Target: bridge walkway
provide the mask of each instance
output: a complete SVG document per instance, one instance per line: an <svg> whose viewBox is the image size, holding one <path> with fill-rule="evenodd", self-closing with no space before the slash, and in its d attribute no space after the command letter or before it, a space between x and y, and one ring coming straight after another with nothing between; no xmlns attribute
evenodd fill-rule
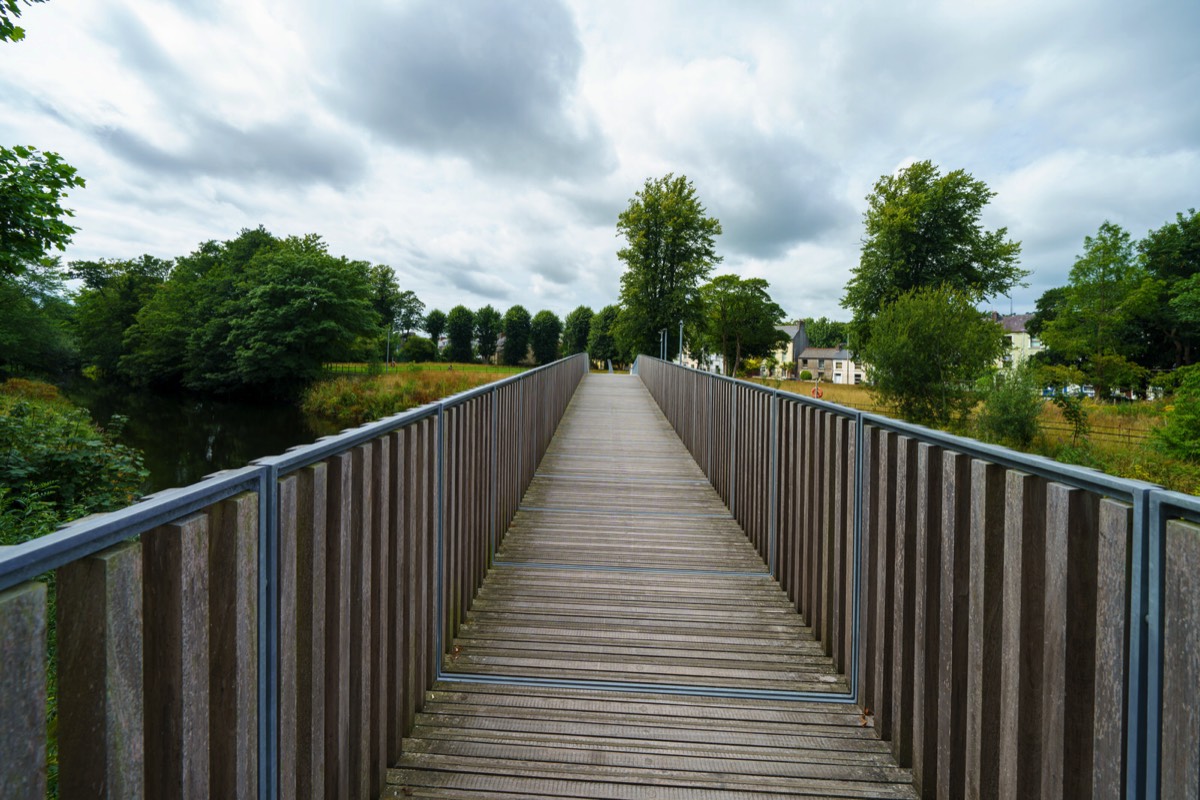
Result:
<svg viewBox="0 0 1200 800"><path fill-rule="evenodd" d="M821 702L822 696L847 692L846 678L838 673L637 377L590 375L580 386L498 551L491 571L445 658L443 679L429 693L399 763L388 773L387 797L728 798L779 797L914 797L911 771L898 767L861 708L844 702Z"/></svg>

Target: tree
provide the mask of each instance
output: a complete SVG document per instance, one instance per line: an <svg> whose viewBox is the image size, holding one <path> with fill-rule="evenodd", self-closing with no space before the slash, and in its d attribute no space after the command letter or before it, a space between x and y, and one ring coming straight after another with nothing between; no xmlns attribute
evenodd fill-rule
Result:
<svg viewBox="0 0 1200 800"><path fill-rule="evenodd" d="M479 309L475 314L475 334L480 355L486 363L491 363L495 357L499 337L502 325L502 319L498 311L489 304Z"/></svg>
<svg viewBox="0 0 1200 800"><path fill-rule="evenodd" d="M563 355L567 356L587 351L588 340L593 312L589 307L582 305L572 311L564 318L563 327L562 347Z"/></svg>
<svg viewBox="0 0 1200 800"><path fill-rule="evenodd" d="M847 343L849 339L849 323L833 321L824 316L817 319L805 318L805 332L808 338L809 345L816 348L837 348Z"/></svg>
<svg viewBox="0 0 1200 800"><path fill-rule="evenodd" d="M1158 447L1168 454L1191 461L1200 461L1200 366L1193 365L1179 370L1182 376L1164 425L1154 430L1153 434Z"/></svg>
<svg viewBox="0 0 1200 800"><path fill-rule="evenodd" d="M25 34L24 29L16 25L15 20L21 16L21 9L17 0L0 0L0 41L10 41L14 42L22 40ZM45 0L25 0L26 6L36 2L38 3L45 2Z"/></svg>
<svg viewBox="0 0 1200 800"><path fill-rule="evenodd" d="M1153 294L1145 304L1152 312L1140 321L1142 328L1155 338L1148 350L1157 355L1167 355L1169 360L1144 365L1177 368L1194 362L1200 341L1200 212L1190 208L1187 214L1177 213L1176 220L1148 233L1137 246L1150 283L1142 290Z"/></svg>
<svg viewBox="0 0 1200 800"><path fill-rule="evenodd" d="M430 362L436 360L436 353L432 341L423 337L413 335L406 339L400 349L400 360L407 362Z"/></svg>
<svg viewBox="0 0 1200 800"><path fill-rule="evenodd" d="M77 364L76 343L70 333L72 308L68 301L63 273L56 258L32 263L21 275L0 274L0 375L43 374L62 373Z"/></svg>
<svg viewBox="0 0 1200 800"><path fill-rule="evenodd" d="M727 375L736 375L744 357L765 357L788 337L775 327L782 322L784 310L771 299L768 293L768 282L760 278L742 279L734 275L720 275L699 290L703 313L703 334L711 350L723 356Z"/></svg>
<svg viewBox="0 0 1200 800"><path fill-rule="evenodd" d="M165 282L172 267L172 262L147 255L136 259L122 260L77 261L70 264L70 277L84 281L75 301L75 323L81 354L85 362L110 377L117 377L120 359L131 351L130 344L126 340L126 333L134 324L138 314Z"/></svg>
<svg viewBox="0 0 1200 800"><path fill-rule="evenodd" d="M0 273L19 274L30 264L43 257L51 248L64 249L77 229L63 220L73 217L73 212L60 204L70 189L84 187L85 183L74 168L54 152L40 152L33 147L17 146L11 149L0 146ZM0 0L0 10L6 2L15 11L14 0ZM0 34L6 20L0 17Z"/></svg>
<svg viewBox="0 0 1200 800"><path fill-rule="evenodd" d="M395 324L405 337L423 324L425 306L412 290L404 290L399 293L396 304L396 311Z"/></svg>
<svg viewBox="0 0 1200 800"><path fill-rule="evenodd" d="M895 175L880 177L867 199L868 209L864 213L865 235L859 263L845 289L842 305L853 311L852 332L856 348L866 345L871 336L871 321L892 301L915 288L945 286L967 295L974 303L1007 292L1029 273L1018 267L1020 243L1006 239L1007 228L987 232L979 222L983 209L996 193L961 169L942 176L938 168L927 160L909 166Z"/></svg>
<svg viewBox="0 0 1200 800"><path fill-rule="evenodd" d="M1018 447L1029 447L1038 433L1042 405L1041 388L1032 365L1027 362L1022 362L984 378L980 387L983 400L983 405L978 417L978 426L983 438Z"/></svg>
<svg viewBox="0 0 1200 800"><path fill-rule="evenodd" d="M434 309L426 316L424 323L424 330L428 333L435 346L435 354L440 350L440 338L446 327L447 318L444 312Z"/></svg>
<svg viewBox="0 0 1200 800"><path fill-rule="evenodd" d="M590 359L603 363L610 360L618 363L623 360L617 344L614 332L619 316L619 307L615 305L610 305L603 308L593 316L589 328L589 335L587 349Z"/></svg>
<svg viewBox="0 0 1200 800"><path fill-rule="evenodd" d="M448 313L446 326L448 341L444 354L445 361L464 363L473 361L472 344L474 329L474 317L471 311L464 306L458 304Z"/></svg>
<svg viewBox="0 0 1200 800"><path fill-rule="evenodd" d="M526 357L528 352L531 321L528 311L520 305L514 305L505 314L503 320L503 334L505 338L502 348L501 358L503 363L507 365L519 365Z"/></svg>
<svg viewBox="0 0 1200 800"><path fill-rule="evenodd" d="M535 315L530 326L530 342L535 362L540 365L549 363L559 358L559 346L560 338L563 327L562 323L554 313L548 310L542 310Z"/></svg>
<svg viewBox="0 0 1200 800"><path fill-rule="evenodd" d="M977 399L975 388L977 381L991 369L1004 350L1003 329L976 309L971 295L945 286L914 289L883 307L872 322L873 334L862 352L874 390L883 402L911 422L941 426L962 422L969 414Z"/></svg>
<svg viewBox="0 0 1200 800"><path fill-rule="evenodd" d="M692 321L700 315L695 296L699 286L722 259L716 254L714 241L722 231L719 220L707 216L692 184L686 177L669 174L659 179L648 179L618 218L617 231L627 242L617 255L626 268L620 279L622 312L618 321L618 336L625 348L633 352L658 353L659 332L664 328L675 329L682 322ZM668 347L668 358L678 352L678 341Z"/></svg>
<svg viewBox="0 0 1200 800"><path fill-rule="evenodd" d="M1048 347L1063 356L1067 363L1077 365L1095 388L1097 398L1107 399L1114 387L1131 385L1140 381L1143 371L1132 358L1140 343L1130 332L1130 320L1147 312L1144 306L1146 295L1139 292L1146 274L1135 261L1130 235L1119 226L1105 221L1095 236L1085 236L1084 253L1076 258L1065 293L1053 319L1044 327L1043 336Z"/></svg>
<svg viewBox="0 0 1200 800"><path fill-rule="evenodd" d="M384 329L389 331L393 329L398 312L398 305L400 301L400 290L393 269L385 265L377 264L369 268L368 276L372 294L372 305L380 319Z"/></svg>

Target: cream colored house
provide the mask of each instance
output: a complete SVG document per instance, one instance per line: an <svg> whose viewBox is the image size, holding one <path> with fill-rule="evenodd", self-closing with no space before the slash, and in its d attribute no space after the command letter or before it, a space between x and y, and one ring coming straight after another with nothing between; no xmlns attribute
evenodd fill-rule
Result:
<svg viewBox="0 0 1200 800"><path fill-rule="evenodd" d="M992 311L992 319L1003 327L1008 349L1001 358L998 366L1006 367L1021 363L1027 360L1036 353L1043 351L1045 347L1041 340L1027 332L1025 328L1028 321L1032 318L1034 314L1019 314L1001 315Z"/></svg>
<svg viewBox="0 0 1200 800"><path fill-rule="evenodd" d="M863 384L866 380L866 370L865 365L854 360L853 354L844 347L836 348L806 348L800 352L797 361L797 374L806 370L812 374L814 380L819 376L821 381L839 384Z"/></svg>

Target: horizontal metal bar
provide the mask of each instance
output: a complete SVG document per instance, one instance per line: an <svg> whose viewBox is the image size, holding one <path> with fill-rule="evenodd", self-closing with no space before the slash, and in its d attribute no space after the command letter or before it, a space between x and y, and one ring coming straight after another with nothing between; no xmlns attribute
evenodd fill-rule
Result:
<svg viewBox="0 0 1200 800"><path fill-rule="evenodd" d="M167 490L149 496L132 505L117 511L96 515L71 523L57 531L15 546L0 547L0 591L48 571L88 556L119 542L132 538L161 525L187 516L227 498L246 491L258 491L263 467L248 466L237 470L222 472L187 487Z"/></svg>

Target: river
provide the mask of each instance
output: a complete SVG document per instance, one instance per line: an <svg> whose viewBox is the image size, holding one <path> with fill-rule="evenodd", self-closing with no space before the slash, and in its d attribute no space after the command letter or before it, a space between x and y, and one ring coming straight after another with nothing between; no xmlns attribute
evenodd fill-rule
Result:
<svg viewBox="0 0 1200 800"><path fill-rule="evenodd" d="M161 395L79 380L64 392L75 403L88 409L99 424L106 425L113 414L121 414L129 419L118 441L143 451L149 476L145 491L151 492L190 484L215 471L243 466L255 458L281 453L290 447L311 442L320 437L338 432L337 425L312 418L290 405L250 403L184 395Z"/></svg>

